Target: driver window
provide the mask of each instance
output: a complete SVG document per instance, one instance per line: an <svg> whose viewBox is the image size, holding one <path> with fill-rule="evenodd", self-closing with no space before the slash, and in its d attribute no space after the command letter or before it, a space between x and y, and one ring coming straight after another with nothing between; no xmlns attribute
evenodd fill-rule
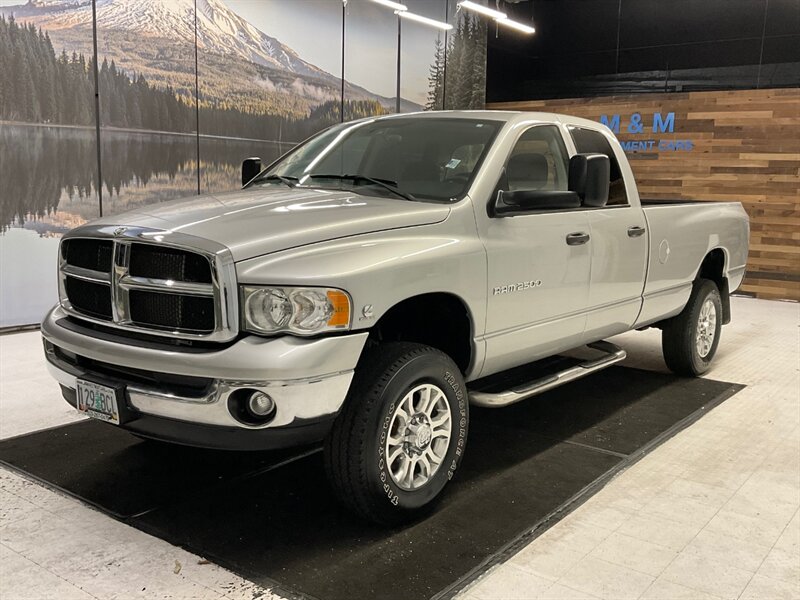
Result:
<svg viewBox="0 0 800 600"><path fill-rule="evenodd" d="M506 164L504 189L508 191L531 190L566 191L568 186L568 156L559 128L551 125L533 126L524 132L513 149Z"/></svg>

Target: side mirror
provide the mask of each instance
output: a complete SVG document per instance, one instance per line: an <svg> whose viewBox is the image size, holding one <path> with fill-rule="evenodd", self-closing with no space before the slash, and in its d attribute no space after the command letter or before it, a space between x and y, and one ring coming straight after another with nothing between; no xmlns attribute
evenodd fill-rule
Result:
<svg viewBox="0 0 800 600"><path fill-rule="evenodd" d="M261 161L260 157L251 157L244 160L242 164L242 170L241 174L242 180L242 185L244 186L260 173L262 169Z"/></svg>
<svg viewBox="0 0 800 600"><path fill-rule="evenodd" d="M610 162L608 156L601 154L588 154L578 154L572 157L569 164L568 189L578 195L584 207L604 207L608 201L610 180Z"/></svg>
<svg viewBox="0 0 800 600"><path fill-rule="evenodd" d="M536 211L572 209L580 207L581 201L578 195L572 191L528 190L522 190L511 192L500 190L497 194L495 205L495 214L501 216L530 213Z"/></svg>

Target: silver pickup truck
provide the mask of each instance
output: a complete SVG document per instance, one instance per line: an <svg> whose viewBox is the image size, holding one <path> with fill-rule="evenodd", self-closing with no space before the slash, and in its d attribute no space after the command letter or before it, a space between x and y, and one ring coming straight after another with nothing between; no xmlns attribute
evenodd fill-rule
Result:
<svg viewBox="0 0 800 600"><path fill-rule="evenodd" d="M624 151L608 128L590 121L556 114L474 111L397 115L343 123L319 133L264 169L257 158L243 162L243 190L179 200L99 220L71 231L61 241L58 271L61 300L41 324L46 357L67 401L83 412L145 438L220 449L265 449L323 442L326 468L335 494L356 513L379 523L398 523L429 508L458 468L466 447L470 405L502 407L621 361L626 353L603 339L633 329L660 327L666 364L676 373L695 377L707 370L719 343L721 326L730 320L729 295L743 280L748 248L749 220L739 203L641 201ZM545 375L508 381L509 370L583 347L582 359Z"/></svg>

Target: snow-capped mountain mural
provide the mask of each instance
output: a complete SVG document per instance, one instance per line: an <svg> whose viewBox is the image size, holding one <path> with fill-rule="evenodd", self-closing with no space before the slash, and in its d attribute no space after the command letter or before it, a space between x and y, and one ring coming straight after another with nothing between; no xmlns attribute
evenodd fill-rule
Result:
<svg viewBox="0 0 800 600"><path fill-rule="evenodd" d="M93 0L0 0L0 180L4 185L0 198L0 327L35 323L55 301L55 280L46 278L57 258L56 237L86 221L186 195L237 188L242 158L258 155L268 163L314 133L337 122L396 111L397 19L390 10L368 0L350 0L343 12L341 0ZM447 15L445 0L406 0L413 11L454 23L448 38L423 25L403 23L400 110L481 107L486 31L457 11L452 1ZM19 256L26 256L25 270L16 267ZM342 25L348 32L343 48ZM344 84L340 69L344 53Z"/></svg>
<svg viewBox="0 0 800 600"><path fill-rule="evenodd" d="M235 13L222 0L197 0L198 46L201 50L235 55L258 64L277 67L299 74L332 76L301 59L294 50L285 46L278 40L265 34ZM195 0L97 0L97 29L125 31L148 37L165 38L194 45L195 33ZM30 21L47 30L59 30L92 25L92 8L90 0L31 0L23 5L0 8L0 12L14 16L19 20Z"/></svg>
<svg viewBox="0 0 800 600"><path fill-rule="evenodd" d="M332 74L303 59L295 50L263 32L233 11L223 0L198 0L195 14L195 0L96 0L99 60L114 61L115 65L130 76L141 75L159 87L169 86L180 95L191 96L194 90L194 48L196 31L197 47L203 58L203 75L216 83L200 91L208 101L247 98L250 112L266 112L273 115L275 105L282 105L281 111L299 116L325 101L337 99L341 93L341 73ZM25 4L0 6L0 15L33 25L48 33L56 50L91 55L92 3L88 0L30 0ZM388 110L394 107L396 99L374 93L363 87L347 83L347 97L356 100L375 100ZM403 111L422 109L421 105L402 99ZM265 96L265 107L254 106L253 98ZM294 97L276 101L275 94Z"/></svg>

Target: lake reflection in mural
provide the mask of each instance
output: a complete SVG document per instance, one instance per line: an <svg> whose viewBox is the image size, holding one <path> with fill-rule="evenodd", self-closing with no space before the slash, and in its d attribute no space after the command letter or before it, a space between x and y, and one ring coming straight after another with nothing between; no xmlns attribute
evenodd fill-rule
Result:
<svg viewBox="0 0 800 600"><path fill-rule="evenodd" d="M2 284L0 288L0 327L38 322L48 308L56 302L55 268L58 239L66 231L100 216L97 188L95 130L90 128L2 123L0 127L0 241ZM103 187L103 215L112 215L143 206L197 193L196 136L113 130L105 127L101 136L105 160L102 165ZM203 137L200 166L203 188L221 190L239 188L241 159L256 154L268 162L291 148L290 144Z"/></svg>

